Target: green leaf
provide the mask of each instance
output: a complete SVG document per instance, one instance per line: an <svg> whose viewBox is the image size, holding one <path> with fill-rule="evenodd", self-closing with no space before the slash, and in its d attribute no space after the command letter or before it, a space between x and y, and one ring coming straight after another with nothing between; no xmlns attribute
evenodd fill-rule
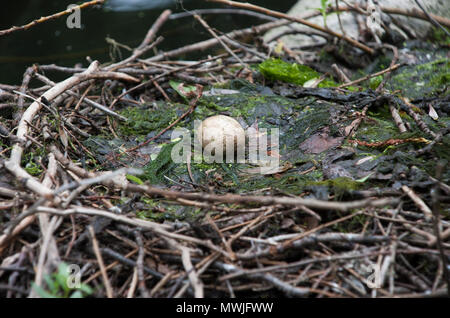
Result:
<svg viewBox="0 0 450 318"><path fill-rule="evenodd" d="M33 282L32 285L32 287L40 297L45 298L60 298L60 297L54 294L48 292L43 289L42 287L38 286Z"/></svg>
<svg viewBox="0 0 450 318"><path fill-rule="evenodd" d="M64 275L59 273L54 275L55 281L56 281L58 286L66 293L71 289L67 286L67 275Z"/></svg>
<svg viewBox="0 0 450 318"><path fill-rule="evenodd" d="M183 90L184 91L180 90L180 85L184 83L182 83L171 80L170 82L169 80L169 84L189 105L189 101L188 99L183 92L184 92L188 93L192 91L196 91L196 87L194 86L183 86Z"/></svg>
<svg viewBox="0 0 450 318"><path fill-rule="evenodd" d="M142 185L144 182L139 178L133 175L131 175L127 174L126 176L127 180L134 182L139 185Z"/></svg>
<svg viewBox="0 0 450 318"><path fill-rule="evenodd" d="M364 177L360 179L355 180L356 182L363 183L366 181L368 181L366 180L376 172L373 172Z"/></svg>
<svg viewBox="0 0 450 318"><path fill-rule="evenodd" d="M50 289L50 293L55 295L58 293L59 289L59 287L57 283L53 280L51 275L44 275L43 279L45 280L47 287L48 288Z"/></svg>
<svg viewBox="0 0 450 318"><path fill-rule="evenodd" d="M81 284L80 288L78 289L88 295L90 295L94 292L92 288L86 284Z"/></svg>
<svg viewBox="0 0 450 318"><path fill-rule="evenodd" d="M69 298L83 298L83 295L81 291L77 290L78 291L73 292L70 296Z"/></svg>

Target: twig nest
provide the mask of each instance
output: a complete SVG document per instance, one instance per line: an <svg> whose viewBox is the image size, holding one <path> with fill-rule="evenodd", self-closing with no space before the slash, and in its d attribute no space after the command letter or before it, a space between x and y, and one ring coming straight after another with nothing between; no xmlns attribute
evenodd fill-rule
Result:
<svg viewBox="0 0 450 318"><path fill-rule="evenodd" d="M201 123L197 130L197 136L203 148L215 148L216 150L221 149L225 153L227 142L229 145L233 144L235 153L238 147L245 147L245 131L238 121L228 116L222 115L215 115L207 118Z"/></svg>

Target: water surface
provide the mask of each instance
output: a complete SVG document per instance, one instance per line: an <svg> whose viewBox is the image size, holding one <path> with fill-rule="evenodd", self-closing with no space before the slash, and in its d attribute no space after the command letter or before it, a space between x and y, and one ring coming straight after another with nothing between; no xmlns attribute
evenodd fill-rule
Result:
<svg viewBox="0 0 450 318"><path fill-rule="evenodd" d="M203 8L216 8L222 6L201 0L184 0L182 9L178 0L111 0L109 6L112 10L88 8L81 12L81 29L67 29L65 17L38 25L26 31L20 31L0 37L0 83L15 84L21 83L22 76L27 67L34 63L45 64L55 63L60 65L71 66L81 62L85 67L88 63L84 57L89 56L102 62L110 61L110 46L104 39L109 37L130 47L135 47L141 42L147 31L166 6L174 12ZM0 29L6 29L14 25L22 25L42 16L47 16L66 9L68 5L76 1L70 0L15 0L2 3L0 14ZM157 47L162 50L168 50L209 38L211 36L191 17L168 21L159 33L166 39ZM210 25L224 32L265 22L259 19L243 15L226 14L204 16ZM282 11L286 12L297 0L262 0L253 2L271 9ZM123 56L128 56L128 51L121 49ZM151 3L153 8L149 8Z"/></svg>

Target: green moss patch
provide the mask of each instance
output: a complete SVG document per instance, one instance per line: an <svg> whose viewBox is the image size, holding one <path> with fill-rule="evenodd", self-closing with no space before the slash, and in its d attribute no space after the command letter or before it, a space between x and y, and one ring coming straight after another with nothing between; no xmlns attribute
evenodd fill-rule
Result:
<svg viewBox="0 0 450 318"><path fill-rule="evenodd" d="M418 65L410 66L403 68L396 73L388 83L387 88L393 91L396 90L401 90L403 96L413 99L427 97L436 96L441 94L448 95L448 88L450 81L450 61L446 58L442 58L434 61Z"/></svg>
<svg viewBox="0 0 450 318"><path fill-rule="evenodd" d="M265 61L259 65L259 69L262 74L268 79L273 80L279 80L284 82L291 83L299 85L304 85L307 81L318 78L322 75L309 67L305 65L301 65L294 63L288 63L278 59L271 58ZM317 86L322 87L327 87L336 86L336 83L330 79L326 79Z"/></svg>

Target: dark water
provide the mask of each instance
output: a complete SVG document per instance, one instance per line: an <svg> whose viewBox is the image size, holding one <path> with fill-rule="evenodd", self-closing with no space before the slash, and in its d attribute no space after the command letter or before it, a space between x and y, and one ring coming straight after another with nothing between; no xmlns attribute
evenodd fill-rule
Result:
<svg viewBox="0 0 450 318"><path fill-rule="evenodd" d="M141 42L147 31L164 8L158 8L136 11L113 11L100 8L88 8L81 11L81 29L69 29L66 25L67 16L38 25L26 31L19 31L0 37L0 83L9 84L20 84L25 69L34 63L45 64L55 63L60 65L71 66L76 63L89 64L84 57L89 56L102 62L110 61L110 47L105 40L107 36L130 47L135 47ZM0 11L0 30L6 29L14 25L22 25L42 16L46 16L66 9L69 4L77 2L73 0L9 0L1 2ZM168 21L160 32L165 38L164 42L159 45L159 49L168 50L209 38L209 34L191 17ZM227 14L203 16L210 25L224 32L266 22L256 18L242 15ZM263 0L251 2L272 9L285 12L295 4L296 0ZM189 10L203 8L215 8L222 7L217 4L200 0L187 0L183 2L184 9ZM183 12L183 7L174 3L168 7L174 12ZM122 49L123 57L128 56L128 52ZM137 0L129 0L130 3Z"/></svg>

